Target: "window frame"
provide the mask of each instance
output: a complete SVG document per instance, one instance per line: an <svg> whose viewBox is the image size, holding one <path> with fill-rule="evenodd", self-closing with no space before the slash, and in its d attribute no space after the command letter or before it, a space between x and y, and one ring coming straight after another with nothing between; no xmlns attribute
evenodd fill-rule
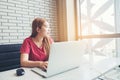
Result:
<svg viewBox="0 0 120 80"><path fill-rule="evenodd" d="M116 6L119 6L120 1L118 0L114 0L114 6L115 10L114 8L115 14L115 23L116 33L108 34L109 33L105 34L99 34L87 35L83 35L82 33L81 20L81 2L80 1L82 0L77 0L76 2L77 6L76 4L77 10L76 8L77 13L76 11L77 15L77 22L78 20L77 25L79 28L76 29L80 29L80 36L78 35L79 33L78 34L79 30L77 33L77 39L87 39L100 38L115 38L116 40L116 44L115 42L116 46L116 56L119 57L120 57L120 50L119 52L120 47L118 43L120 43L120 38L119 40L120 36L120 30L116 30L119 29L120 29L119 26L120 23L116 21L118 21L118 16L119 16L118 12L119 12L117 8L119 8Z"/></svg>

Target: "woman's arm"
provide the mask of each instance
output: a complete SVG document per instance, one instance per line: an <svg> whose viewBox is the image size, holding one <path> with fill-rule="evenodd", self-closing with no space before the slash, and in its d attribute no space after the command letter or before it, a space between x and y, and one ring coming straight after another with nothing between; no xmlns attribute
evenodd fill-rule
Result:
<svg viewBox="0 0 120 80"><path fill-rule="evenodd" d="M26 67L40 67L42 69L46 69L48 64L48 62L40 61L30 61L29 58L29 54L21 54L20 60L21 66Z"/></svg>

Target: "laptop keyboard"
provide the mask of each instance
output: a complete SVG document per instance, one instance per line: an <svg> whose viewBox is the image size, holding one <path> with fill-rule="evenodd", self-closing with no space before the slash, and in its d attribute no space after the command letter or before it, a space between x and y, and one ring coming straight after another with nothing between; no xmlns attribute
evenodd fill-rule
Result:
<svg viewBox="0 0 120 80"><path fill-rule="evenodd" d="M94 80L120 80L120 68L118 67L115 68L111 70L105 74Z"/></svg>
<svg viewBox="0 0 120 80"><path fill-rule="evenodd" d="M45 69L41 71L47 72L47 70Z"/></svg>
<svg viewBox="0 0 120 80"><path fill-rule="evenodd" d="M46 75L46 71L45 73L46 70L43 70L39 68L32 68L31 70L36 73L42 76L45 76Z"/></svg>

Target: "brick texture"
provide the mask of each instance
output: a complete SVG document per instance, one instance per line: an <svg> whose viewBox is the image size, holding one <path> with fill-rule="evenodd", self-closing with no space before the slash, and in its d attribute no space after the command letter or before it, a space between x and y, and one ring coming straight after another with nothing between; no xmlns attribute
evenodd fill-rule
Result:
<svg viewBox="0 0 120 80"><path fill-rule="evenodd" d="M31 32L31 24L34 18L37 17L46 18L47 20L50 24L50 33L51 31L50 36L56 41L58 41L58 29L57 6L56 1L58 0L0 0L0 44L9 44L16 43L14 44L21 43L22 43L25 38L29 36L30 36Z"/></svg>

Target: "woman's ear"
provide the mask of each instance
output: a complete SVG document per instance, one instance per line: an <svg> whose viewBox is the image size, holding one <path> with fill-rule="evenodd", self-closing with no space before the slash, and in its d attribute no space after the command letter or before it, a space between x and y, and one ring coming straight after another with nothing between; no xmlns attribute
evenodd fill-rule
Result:
<svg viewBox="0 0 120 80"><path fill-rule="evenodd" d="M40 28L38 26L36 29L37 32L40 32Z"/></svg>

